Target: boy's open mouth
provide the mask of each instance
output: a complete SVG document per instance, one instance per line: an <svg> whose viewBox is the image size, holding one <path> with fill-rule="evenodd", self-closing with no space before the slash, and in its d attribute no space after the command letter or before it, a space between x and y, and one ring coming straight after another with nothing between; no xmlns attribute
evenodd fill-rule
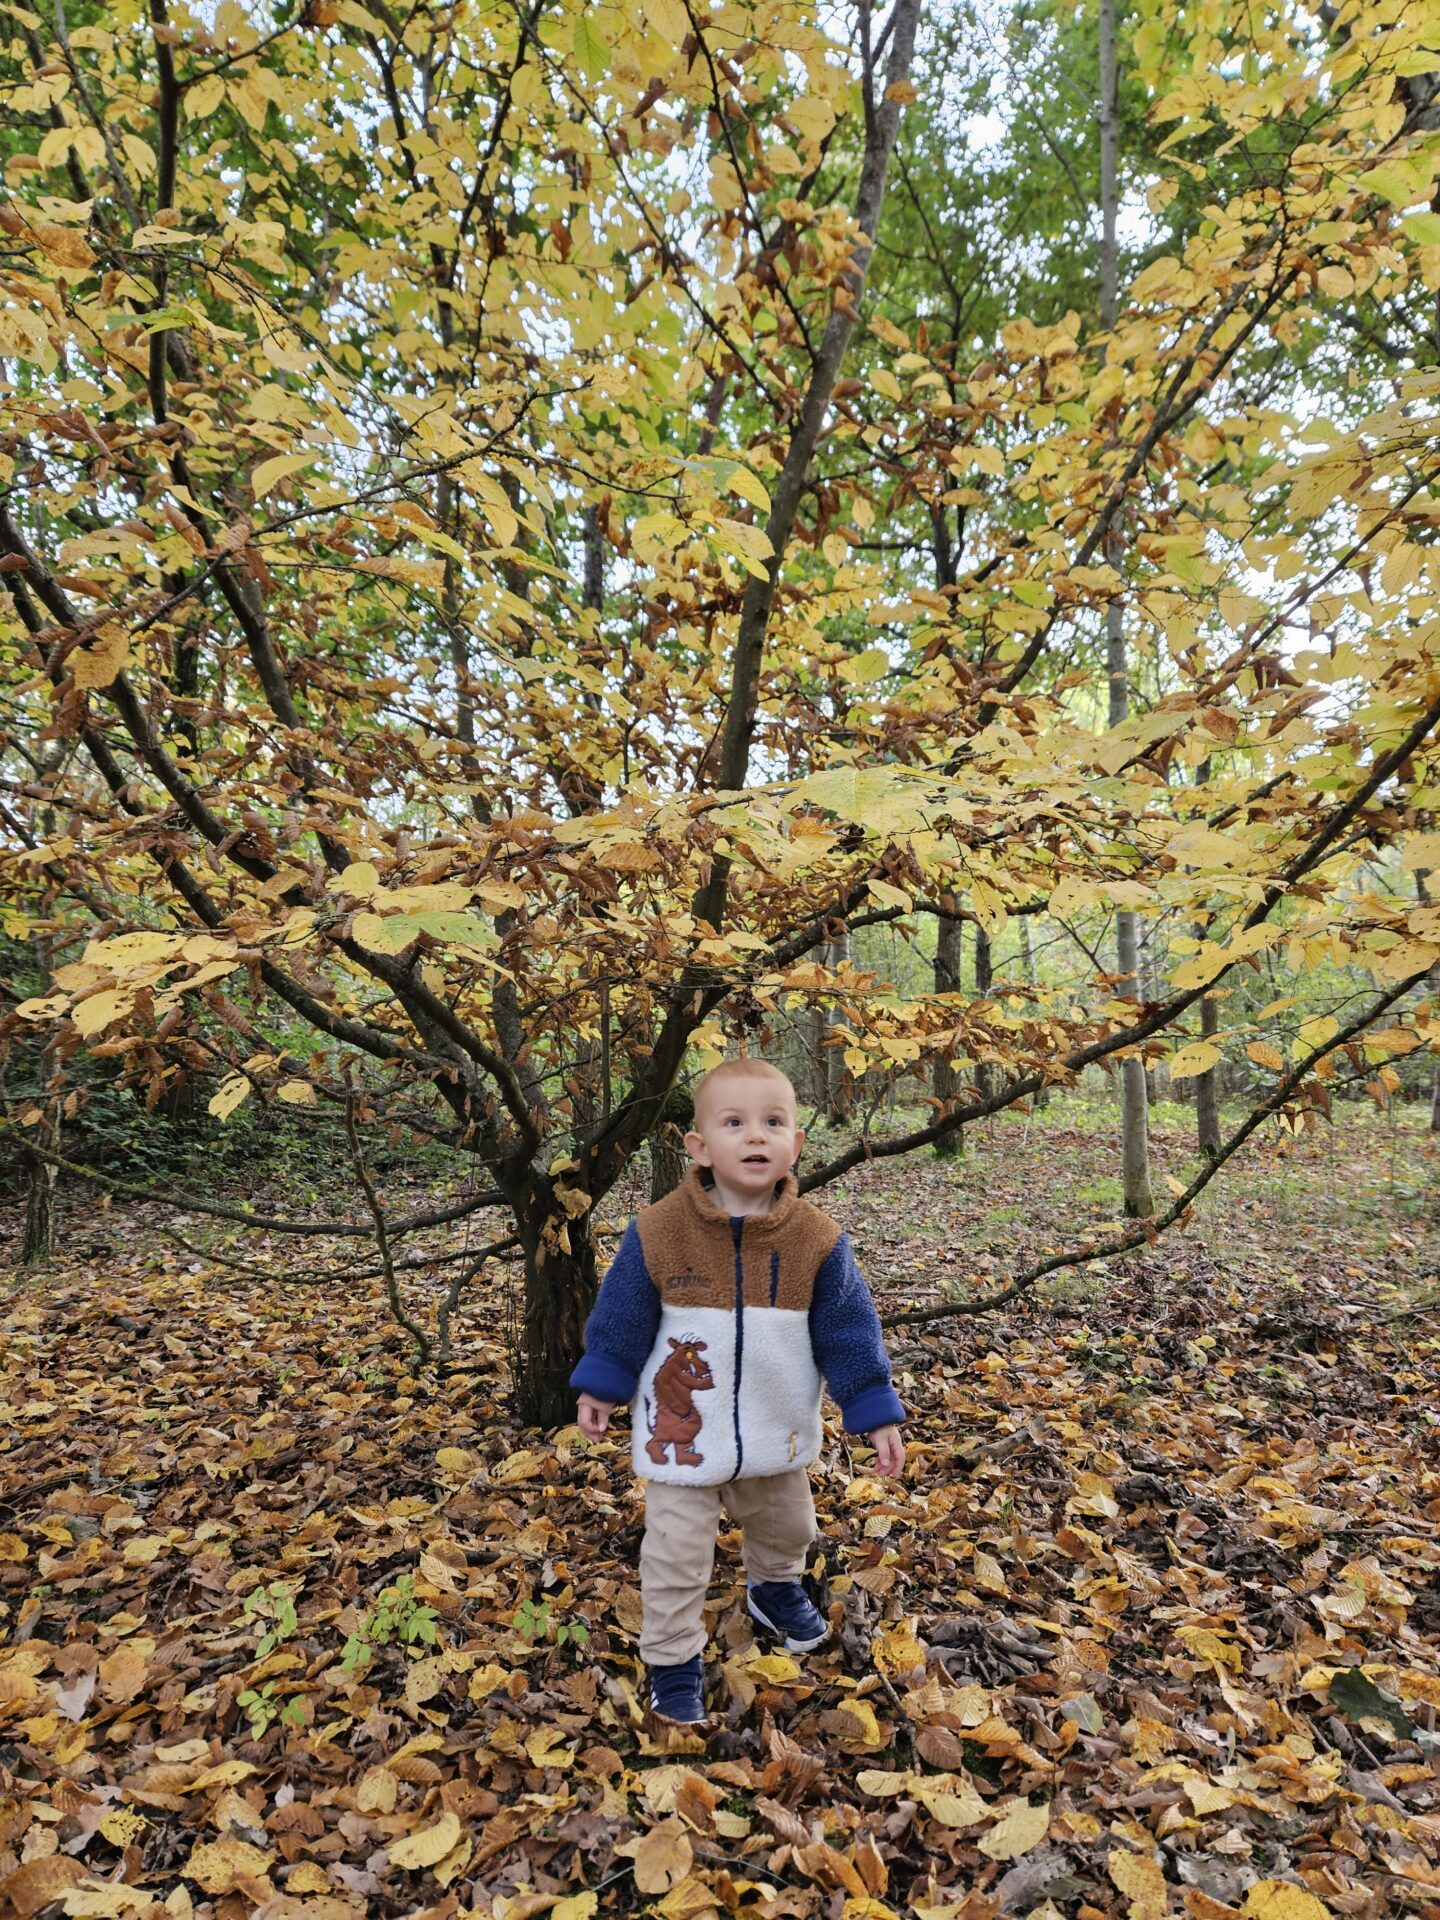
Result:
<svg viewBox="0 0 1440 1920"><path fill-rule="evenodd" d="M751 1154L744 1157L743 1164L751 1166L766 1167L769 1163L768 1154Z"/></svg>

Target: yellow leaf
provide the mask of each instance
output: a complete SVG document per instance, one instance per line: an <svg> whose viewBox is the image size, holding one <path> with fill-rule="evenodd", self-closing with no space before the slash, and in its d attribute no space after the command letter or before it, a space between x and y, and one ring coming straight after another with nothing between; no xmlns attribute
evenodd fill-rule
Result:
<svg viewBox="0 0 1440 1920"><path fill-rule="evenodd" d="M142 931L115 936L102 942L92 942L85 949L85 960L105 965L117 972L172 957L176 948L176 940L173 935L156 931Z"/></svg>
<svg viewBox="0 0 1440 1920"><path fill-rule="evenodd" d="M112 1846L121 1849L131 1844L144 1830L148 1824L147 1818L132 1807L113 1808L100 1823L99 1832Z"/></svg>
<svg viewBox="0 0 1440 1920"><path fill-rule="evenodd" d="M383 1765L376 1765L368 1769L361 1779L356 1790L356 1805L359 1812L387 1815L393 1812L397 1801L399 1784L396 1775Z"/></svg>
<svg viewBox="0 0 1440 1920"><path fill-rule="evenodd" d="M870 383L876 392L892 402L899 402L902 397L901 389L893 374L884 368L877 368L871 371Z"/></svg>
<svg viewBox="0 0 1440 1920"><path fill-rule="evenodd" d="M873 1769L866 1769L858 1772L855 1777L857 1785L861 1791L873 1797L889 1797L906 1791L911 1781L910 1774L900 1771Z"/></svg>
<svg viewBox="0 0 1440 1920"><path fill-rule="evenodd" d="M1163 1874L1157 1861L1152 1857L1117 1849L1111 1852L1108 1862L1108 1870L1113 1883L1129 1902L1128 1920L1163 1920L1168 1908L1168 1899Z"/></svg>
<svg viewBox="0 0 1440 1920"><path fill-rule="evenodd" d="M769 1654L758 1654L747 1663L749 1671L760 1679L773 1684L784 1684L796 1680L800 1674L800 1666L785 1654L773 1653Z"/></svg>
<svg viewBox="0 0 1440 1920"><path fill-rule="evenodd" d="M207 1893L219 1895L234 1890L238 1882L258 1880L266 1875L272 1856L232 1835L226 1835L216 1842L197 1842L183 1870L185 1877L194 1881Z"/></svg>
<svg viewBox="0 0 1440 1920"><path fill-rule="evenodd" d="M314 1088L308 1081L292 1080L285 1083L278 1089L277 1097L282 1103L312 1106L317 1103L317 1096Z"/></svg>
<svg viewBox="0 0 1440 1920"><path fill-rule="evenodd" d="M525 1750L535 1767L567 1769L574 1764L575 1754L564 1746L565 1735L563 1730L552 1727L542 1727L533 1731L525 1741Z"/></svg>
<svg viewBox="0 0 1440 1920"><path fill-rule="evenodd" d="M224 81L222 75L210 73L184 91L184 105L187 118L193 120L205 118L221 104L224 98Z"/></svg>
<svg viewBox="0 0 1440 1920"><path fill-rule="evenodd" d="M1301 1888L1286 1882L1271 1880L1254 1882L1247 1891L1241 1913L1249 1920L1330 1920L1331 1910L1320 1899Z"/></svg>
<svg viewBox="0 0 1440 1920"><path fill-rule="evenodd" d="M559 1900L550 1910L549 1920L592 1920L598 1905L598 1895L593 1891L586 1891Z"/></svg>
<svg viewBox="0 0 1440 1920"><path fill-rule="evenodd" d="M125 665L129 655L130 639L124 627L117 622L107 622L71 653L66 663L77 688L84 690L98 690L110 685Z"/></svg>
<svg viewBox="0 0 1440 1920"><path fill-rule="evenodd" d="M996 1825L978 1844L980 1851L996 1861L1011 1861L1043 1842L1049 1828L1050 1812L1048 1805L1033 1806L1025 1799L1012 1802Z"/></svg>
<svg viewBox="0 0 1440 1920"><path fill-rule="evenodd" d="M841 677L851 684L869 684L881 679L892 670L892 662L889 655L883 647L875 646L866 649L846 660L841 667Z"/></svg>
<svg viewBox="0 0 1440 1920"><path fill-rule="evenodd" d="M1198 1076L1218 1065L1222 1057L1220 1049L1209 1041L1197 1041L1181 1047L1170 1057L1169 1066L1172 1080Z"/></svg>
<svg viewBox="0 0 1440 1920"><path fill-rule="evenodd" d="M378 870L372 862L362 861L348 864L338 876L334 883L336 890L365 898L374 894L380 884Z"/></svg>
<svg viewBox="0 0 1440 1920"><path fill-rule="evenodd" d="M933 1819L944 1827L956 1829L974 1825L988 1817L991 1809L977 1794L969 1791L959 1794L951 1791L931 1789L922 1775L915 1782L915 1792Z"/></svg>
<svg viewBox="0 0 1440 1920"><path fill-rule="evenodd" d="M257 502L264 497L283 479L298 472L313 461L314 455L308 452L300 452L274 456L257 464L249 477L253 497Z"/></svg>
<svg viewBox="0 0 1440 1920"><path fill-rule="evenodd" d="M436 1463L445 1474L456 1476L465 1476L474 1472L479 1464L477 1457L467 1450L453 1446L445 1446L437 1450Z"/></svg>
<svg viewBox="0 0 1440 1920"><path fill-rule="evenodd" d="M227 1077L208 1104L208 1113L223 1121L241 1105L251 1092L251 1083L243 1073L236 1073Z"/></svg>
<svg viewBox="0 0 1440 1920"><path fill-rule="evenodd" d="M847 1699L840 1702L837 1712L853 1719L857 1725L853 1734L841 1733L837 1735L840 1744L848 1749L869 1752L882 1751L888 1744L888 1738L882 1732L874 1711L866 1699Z"/></svg>
<svg viewBox="0 0 1440 1920"><path fill-rule="evenodd" d="M977 1547L972 1556L972 1574L977 1585L997 1593L1004 1593L1009 1590L1001 1562Z"/></svg>
<svg viewBox="0 0 1440 1920"><path fill-rule="evenodd" d="M406 1870L417 1871L434 1866L448 1854L461 1837L462 1828L458 1815L446 1810L435 1824L395 1842L389 1847L390 1864Z"/></svg>
<svg viewBox="0 0 1440 1920"><path fill-rule="evenodd" d="M1240 1649L1231 1642L1226 1641L1211 1629L1200 1626L1183 1625L1176 1630L1176 1636L1193 1656L1218 1668L1223 1667L1237 1673L1241 1671L1242 1659Z"/></svg>
<svg viewBox="0 0 1440 1920"><path fill-rule="evenodd" d="M1229 867L1243 862L1248 856L1248 851L1243 841L1204 827L1190 826L1175 834L1168 843L1167 851L1181 863L1199 867Z"/></svg>
<svg viewBox="0 0 1440 1920"><path fill-rule="evenodd" d="M493 1469L491 1477L496 1483L507 1484L534 1477L540 1472L541 1456L533 1450L522 1449L510 1455Z"/></svg>
<svg viewBox="0 0 1440 1920"><path fill-rule="evenodd" d="M882 907L896 907L908 911L913 903L910 895L901 889L889 883L871 878L867 883L867 892Z"/></svg>
<svg viewBox="0 0 1440 1920"><path fill-rule="evenodd" d="M877 1667L892 1680L905 1678L925 1666L925 1648L914 1633L914 1620L907 1620L876 1635L872 1643L872 1656Z"/></svg>
<svg viewBox="0 0 1440 1920"><path fill-rule="evenodd" d="M1401 852L1400 863L1405 870L1429 870L1440 866L1440 832L1415 835L1406 840Z"/></svg>
<svg viewBox="0 0 1440 1920"><path fill-rule="evenodd" d="M1119 1506L1111 1483L1099 1475L1085 1472L1077 1476L1075 1493L1067 1503L1067 1511L1118 1518Z"/></svg>
<svg viewBox="0 0 1440 1920"><path fill-rule="evenodd" d="M746 467L738 465L729 473L726 482L727 489L757 508L760 512L768 515L771 509L770 497L760 480Z"/></svg>
<svg viewBox="0 0 1440 1920"><path fill-rule="evenodd" d="M507 1684L511 1676L506 1670L493 1661L477 1669L471 1674L468 1687L468 1697L474 1703L478 1703Z"/></svg>
<svg viewBox="0 0 1440 1920"><path fill-rule="evenodd" d="M1283 1056L1274 1046L1262 1041L1248 1042L1245 1049L1249 1058L1257 1064L1276 1072L1283 1072L1286 1064Z"/></svg>
<svg viewBox="0 0 1440 1920"><path fill-rule="evenodd" d="M412 560L393 555L365 557L353 562L357 570L402 583L414 585L438 591L444 586L445 566L444 561Z"/></svg>
<svg viewBox="0 0 1440 1920"><path fill-rule="evenodd" d="M678 50L692 31L687 13L681 0L641 0L641 9L648 23L662 38ZM575 1916L575 1920L584 1920L584 1916Z"/></svg>
<svg viewBox="0 0 1440 1920"><path fill-rule="evenodd" d="M133 1005L133 994L126 990L108 989L92 995L74 1007L72 1017L76 1029L87 1038L101 1031L115 1019L130 1011Z"/></svg>

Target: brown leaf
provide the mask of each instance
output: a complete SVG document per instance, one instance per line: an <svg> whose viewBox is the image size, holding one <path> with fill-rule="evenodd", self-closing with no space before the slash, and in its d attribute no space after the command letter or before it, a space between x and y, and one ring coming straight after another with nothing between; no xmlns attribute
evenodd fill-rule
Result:
<svg viewBox="0 0 1440 1920"><path fill-rule="evenodd" d="M679 1818L670 1817L645 1833L616 1848L616 1853L630 1856L634 1863L634 1882L639 1892L649 1894L666 1893L687 1876L693 1861L693 1849L689 1835Z"/></svg>

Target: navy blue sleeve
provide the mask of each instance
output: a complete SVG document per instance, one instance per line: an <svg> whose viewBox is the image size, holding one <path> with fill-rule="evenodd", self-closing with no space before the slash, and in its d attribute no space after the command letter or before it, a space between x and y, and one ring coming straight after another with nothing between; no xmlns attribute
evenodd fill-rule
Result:
<svg viewBox="0 0 1440 1920"><path fill-rule="evenodd" d="M906 1415L894 1387L876 1307L856 1263L849 1235L843 1234L816 1274L809 1317L812 1352L831 1394L841 1409L845 1430L865 1434L883 1426L902 1422Z"/></svg>
<svg viewBox="0 0 1440 1920"><path fill-rule="evenodd" d="M585 1352L569 1378L571 1386L609 1404L626 1404L633 1400L640 1372L654 1345L660 1321L661 1300L647 1269L636 1225L632 1220L602 1284L584 1330Z"/></svg>

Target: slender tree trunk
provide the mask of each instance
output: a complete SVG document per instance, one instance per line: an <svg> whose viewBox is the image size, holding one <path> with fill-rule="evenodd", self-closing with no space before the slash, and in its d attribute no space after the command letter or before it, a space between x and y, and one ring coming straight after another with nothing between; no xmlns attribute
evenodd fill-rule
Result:
<svg viewBox="0 0 1440 1920"><path fill-rule="evenodd" d="M829 1126L836 1127L847 1124L854 1116L854 1102L852 1092L847 1088L842 1049L833 1046L826 1049L827 1091L826 1119ZM830 960L832 968L837 969L850 961L851 941L848 929L831 942ZM832 1027L839 1021L839 1008L831 1012L829 1023Z"/></svg>
<svg viewBox="0 0 1440 1920"><path fill-rule="evenodd" d="M26 1194L26 1213L20 1260L22 1266L44 1265L52 1259L54 1247L54 1199L58 1169L37 1155L22 1147L22 1156L27 1171Z"/></svg>
<svg viewBox="0 0 1440 1920"><path fill-rule="evenodd" d="M963 924L958 918L943 917L939 920L933 981L936 994L956 994L960 991L963 945ZM936 1061L934 1072L933 1091L936 1098L947 1103L954 1101L960 1093L960 1080L950 1060L947 1056ZM962 1157L964 1152L964 1128L959 1127L935 1142L934 1152L940 1158Z"/></svg>
<svg viewBox="0 0 1440 1920"><path fill-rule="evenodd" d="M1212 1068L1197 1076L1195 1088L1198 1148L1205 1158L1214 1158L1221 1148L1221 1138L1217 1071ZM1200 1031L1202 1039L1212 1039L1219 1027L1219 1002L1208 995L1200 1001Z"/></svg>
<svg viewBox="0 0 1440 1920"><path fill-rule="evenodd" d="M982 1000L989 997L993 986L993 951L991 939L985 928L977 923L975 957L975 997ZM976 1065L974 1072L975 1086L984 1100L990 1098L994 1090L994 1069L990 1062L981 1062Z"/></svg>
<svg viewBox="0 0 1440 1920"><path fill-rule="evenodd" d="M1023 971L1027 986L1033 990L1038 987L1038 976L1032 942L1030 915L1019 916L1019 934ZM1049 1104L1050 1090L1048 1085L1042 1085L1034 1096L1032 1104L1037 1111L1045 1109Z"/></svg>
<svg viewBox="0 0 1440 1920"><path fill-rule="evenodd" d="M1100 277L1101 322L1107 331L1114 330L1118 306L1118 86L1115 0L1099 0L1101 210ZM1155 1212L1150 1179L1148 1141L1148 1092L1143 1061L1131 1058L1121 1062L1122 1172L1125 1215L1146 1218ZM1106 648L1109 685L1109 726L1114 729L1127 717L1129 705L1128 657L1122 606L1113 599L1106 611ZM1120 994L1127 999L1139 999L1138 916L1123 909L1115 916ZM1123 556L1118 515L1104 546L1109 564L1118 570Z"/></svg>
<svg viewBox="0 0 1440 1920"><path fill-rule="evenodd" d="M517 1210L524 1255L524 1304L515 1303L506 1332L517 1416L526 1424L547 1427L566 1424L574 1419L575 1394L569 1383L569 1373L583 1349L583 1329L598 1288L589 1214L572 1219L556 1199L554 1183L546 1178Z"/></svg>

